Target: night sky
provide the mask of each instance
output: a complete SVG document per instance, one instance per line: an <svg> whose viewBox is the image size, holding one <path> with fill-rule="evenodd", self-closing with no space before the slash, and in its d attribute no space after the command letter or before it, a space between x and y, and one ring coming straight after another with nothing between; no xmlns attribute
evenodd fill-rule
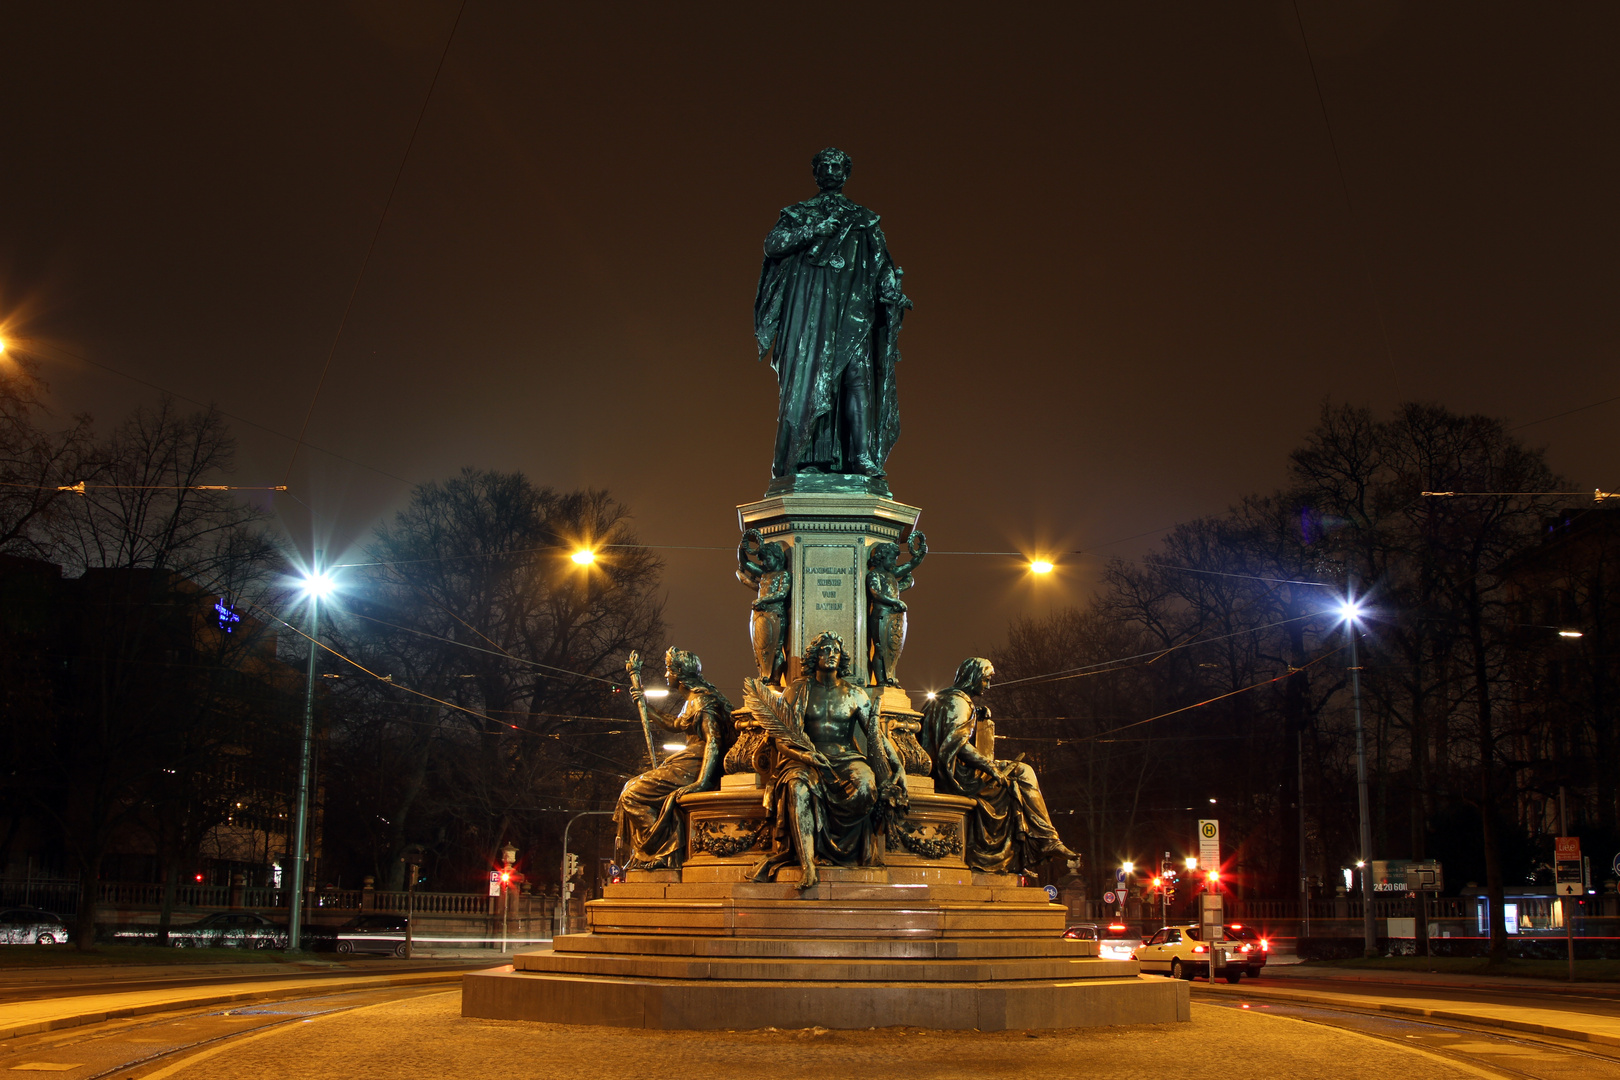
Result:
<svg viewBox="0 0 1620 1080"><path fill-rule="evenodd" d="M522 471L544 486L602 486L632 507L636 532L665 558L670 634L732 693L748 671L747 592L735 582L736 505L764 494L775 431L775 376L754 358L752 306L764 239L781 206L813 195L810 155L836 144L856 163L846 194L877 211L915 306L901 338L901 435L887 470L897 500L919 506L933 552L918 573L901 680L914 692L946 683L961 657L995 648L1012 616L1085 601L1104 556L1140 557L1167 527L1282 483L1285 461L1327 397L1383 410L1410 398L1511 418L1577 489L1620 487L1614 430L1619 396L1620 291L1618 5L1304 1L1292 3L1001 5L536 4L426 2L8 4L1 7L0 320L17 347L39 358L58 414L89 410L107 427L161 389L226 411L241 442L236 484L291 484L272 509L293 544L345 562L416 485L470 466ZM1036 581L1007 552L1080 552ZM313 400L304 450L292 451Z"/></svg>

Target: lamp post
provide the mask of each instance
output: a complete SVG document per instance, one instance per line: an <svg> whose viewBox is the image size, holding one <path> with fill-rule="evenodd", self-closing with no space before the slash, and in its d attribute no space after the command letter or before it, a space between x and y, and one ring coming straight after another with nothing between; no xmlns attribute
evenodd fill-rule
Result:
<svg viewBox="0 0 1620 1080"><path fill-rule="evenodd" d="M307 674L306 693L300 749L300 766L295 821L292 890L289 906L289 934L287 952L301 951L307 824L312 746L313 706L318 657L319 601L333 590L333 582L320 568L323 551L316 549L312 569L305 577L302 585L309 601L309 629L310 649Z"/></svg>
<svg viewBox="0 0 1620 1080"><path fill-rule="evenodd" d="M1349 636L1352 694L1356 736L1359 818L1361 885L1363 908L1364 956L1377 957L1377 952L1370 873L1371 851L1368 774L1359 680L1358 638L1360 611L1358 603L1353 599L1345 599L1340 609Z"/></svg>

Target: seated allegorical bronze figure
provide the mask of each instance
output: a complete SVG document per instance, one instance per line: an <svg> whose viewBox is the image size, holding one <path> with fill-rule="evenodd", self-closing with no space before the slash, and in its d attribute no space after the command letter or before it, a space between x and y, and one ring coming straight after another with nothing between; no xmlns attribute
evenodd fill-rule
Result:
<svg viewBox="0 0 1620 1080"><path fill-rule="evenodd" d="M630 692L647 730L649 749L657 742L650 734L654 725L685 737L685 748L627 782L614 812L616 827L615 856L620 865L631 870L675 869L681 865L685 849L685 823L676 803L681 795L718 788L722 759L730 733L730 702L702 676L701 661L695 654L671 647L666 654L666 681L677 708L673 713L660 710L648 703L639 684L639 658L632 654L635 675Z"/></svg>
<svg viewBox="0 0 1620 1080"><path fill-rule="evenodd" d="M1062 842L1053 825L1033 768L1024 762L1000 760L982 755L975 745L975 728L979 718L988 718L988 710L975 703L988 689L995 670L989 660L976 657L962 661L952 687L942 692L924 710L921 743L932 758L936 792L972 797L977 805L968 813L964 857L969 867L984 872L1005 874L1026 872L1035 864L1052 856L1077 857Z"/></svg>
<svg viewBox="0 0 1620 1080"><path fill-rule="evenodd" d="M803 656L803 676L793 681L784 696L759 679L746 679L745 704L772 738L771 766L766 777L769 812L770 854L753 870L754 881L772 880L781 868L797 863L801 869L800 890L811 888L818 882L817 862L841 866L877 866L883 863L876 831L882 814L904 814L906 799L904 768L878 721L877 709L867 691L848 680L852 664L841 636L825 631L810 642Z"/></svg>

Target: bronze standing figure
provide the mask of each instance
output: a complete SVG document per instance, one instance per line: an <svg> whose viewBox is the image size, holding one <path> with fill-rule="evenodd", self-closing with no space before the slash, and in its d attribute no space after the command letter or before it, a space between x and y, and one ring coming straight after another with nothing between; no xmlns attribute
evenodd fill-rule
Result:
<svg viewBox="0 0 1620 1080"><path fill-rule="evenodd" d="M764 543L758 530L750 529L745 532L738 549L739 568L736 576L745 585L757 591L757 596L751 607L749 631L759 679L777 683L786 669L785 632L787 604L791 592L792 574L787 568L788 558L787 548L779 542Z"/></svg>
<svg viewBox="0 0 1620 1080"><path fill-rule="evenodd" d="M630 692L645 720L685 738L685 748L625 783L613 815L617 829L614 854L620 865L632 870L676 869L682 864L685 848L685 820L677 805L679 797L690 792L714 790L718 787L723 753L729 733L731 706L724 696L701 676L701 660L694 654L671 647L666 654L666 682L680 706L674 713L659 710L648 703L637 679Z"/></svg>
<svg viewBox="0 0 1620 1080"><path fill-rule="evenodd" d="M831 147L814 156L812 168L820 194L782 210L778 223L765 240L765 255L755 304L755 332L761 361L769 354L779 380L779 418L772 477L783 478L806 472L882 478L884 463L900 431L894 367L900 358L898 336L904 312L912 306L901 290L903 271L892 262L877 214L841 194L853 166L848 155Z"/></svg>
<svg viewBox="0 0 1620 1080"><path fill-rule="evenodd" d="M914 586L913 573L928 552L924 533L913 531L908 542L912 558L903 564L898 564L900 546L887 541L874 545L869 552L866 585L868 600L869 669L878 686L899 686L896 670L907 632L907 606L900 598L900 593Z"/></svg>
<svg viewBox="0 0 1620 1080"><path fill-rule="evenodd" d="M1074 859L1074 853L1063 844L1051 820L1033 768L1024 762L1000 760L982 755L974 744L976 722L990 714L975 702L988 690L995 671L989 660L975 657L965 660L959 667L952 687L940 693L924 710L922 742L932 759L936 791L973 798L977 805L968 815L964 857L971 869L1002 874L1027 872L1031 866L1054 855Z"/></svg>

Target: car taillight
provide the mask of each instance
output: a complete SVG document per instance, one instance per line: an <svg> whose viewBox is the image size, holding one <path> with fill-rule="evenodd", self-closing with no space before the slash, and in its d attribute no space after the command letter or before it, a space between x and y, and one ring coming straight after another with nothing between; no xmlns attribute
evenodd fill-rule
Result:
<svg viewBox="0 0 1620 1080"><path fill-rule="evenodd" d="M1269 941L1266 939L1262 939L1260 943L1262 951L1269 952Z"/></svg>
<svg viewBox="0 0 1620 1080"><path fill-rule="evenodd" d="M1194 954L1202 954L1207 952L1207 946L1203 945L1196 945L1193 950Z"/></svg>
<svg viewBox="0 0 1620 1080"><path fill-rule="evenodd" d="M1247 944L1241 945L1241 952L1246 953L1251 952L1251 946Z"/></svg>

